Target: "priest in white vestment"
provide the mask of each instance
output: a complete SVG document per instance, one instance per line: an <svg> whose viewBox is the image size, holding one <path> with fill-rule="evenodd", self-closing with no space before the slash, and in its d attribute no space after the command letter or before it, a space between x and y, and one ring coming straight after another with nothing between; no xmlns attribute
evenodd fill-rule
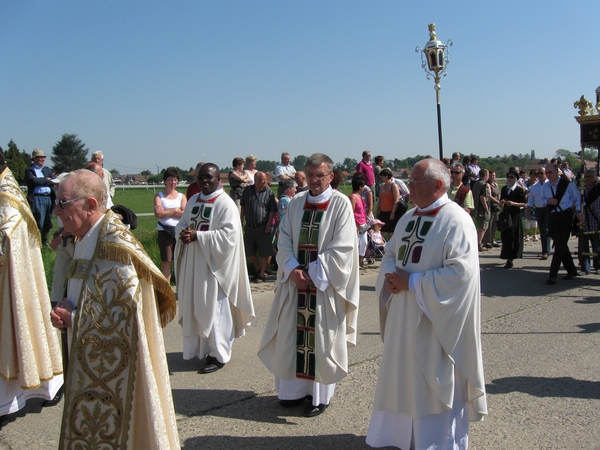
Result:
<svg viewBox="0 0 600 450"><path fill-rule="evenodd" d="M274 375L280 404L285 407L297 406L310 399L303 412L304 417L314 417L324 412L334 394L335 384L348 374L348 346L355 346L359 296L358 251L354 218L349 198L329 186L333 176L333 161L325 155L319 153L309 156L305 171L310 190L297 194L291 201L279 228L277 261L279 267L274 301L268 318L258 354L262 361Z"/></svg>
<svg viewBox="0 0 600 450"><path fill-rule="evenodd" d="M51 306L40 248L40 235L27 201L12 173L5 164L4 153L0 147L0 370L0 416L13 413L24 407L27 399L35 397L46 399L47 406L58 395L63 384L63 371L60 345L57 333L50 321Z"/></svg>
<svg viewBox="0 0 600 450"><path fill-rule="evenodd" d="M106 208L107 191L103 181L95 174L87 170L70 172L60 184L54 213L61 218L65 230L78 238L68 274L67 295L52 311L53 325L67 332L69 339L69 362L65 385L65 400L59 448L179 449L180 446L161 326L165 326L176 314L176 303L174 293L168 282L118 216Z"/></svg>
<svg viewBox="0 0 600 450"><path fill-rule="evenodd" d="M221 187L219 168L210 162L200 167L197 181L201 191L190 198L176 228L175 270L180 311L179 320L183 330L183 358L187 360L196 357L206 362L200 370L201 373L213 373L230 361L234 338L243 336L246 328L254 317L254 311L245 260L241 222L237 206Z"/></svg>
<svg viewBox="0 0 600 450"><path fill-rule="evenodd" d="M367 441L373 447L395 446L404 449L466 449L468 445L468 421L482 421L487 411L480 336L480 280L477 235L472 219L455 203L450 201L446 194L450 181L447 167L440 161L426 158L415 165L409 178L410 200L416 207L405 214L397 224L394 235L387 244L376 286L380 304L381 333L384 346Z"/></svg>

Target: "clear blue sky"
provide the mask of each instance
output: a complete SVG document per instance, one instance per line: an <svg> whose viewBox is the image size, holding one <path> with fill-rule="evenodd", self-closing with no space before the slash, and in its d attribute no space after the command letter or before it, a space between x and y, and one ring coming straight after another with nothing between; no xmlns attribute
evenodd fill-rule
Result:
<svg viewBox="0 0 600 450"><path fill-rule="evenodd" d="M538 157L553 156L557 149L579 150L579 132L573 104L583 93L591 101L600 82L600 53L598 48L600 0L569 1L485 0L436 2L324 0L120 1L87 0L67 1L0 0L0 143L4 148L11 138L26 152L38 147L49 153L63 133L76 133L91 150L104 150L105 167L127 173L173 165L186 169L203 160L229 167L233 157L254 154L260 159L278 160L282 150L294 155L324 152L340 163L347 157L358 159L365 148L391 159L438 152L434 82L426 79L416 47L428 42L428 23L436 23L439 40L453 39L447 77L442 80L442 115L445 157L455 151L489 156L535 152Z"/></svg>

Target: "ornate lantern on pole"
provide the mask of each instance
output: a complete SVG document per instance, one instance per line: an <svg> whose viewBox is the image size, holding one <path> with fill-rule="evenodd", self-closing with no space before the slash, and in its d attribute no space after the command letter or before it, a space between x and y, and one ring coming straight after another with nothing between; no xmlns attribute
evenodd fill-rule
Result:
<svg viewBox="0 0 600 450"><path fill-rule="evenodd" d="M439 148L440 161L443 157L443 148L441 118L441 107L440 92L441 88L440 81L441 77L447 76L446 69L449 60L448 56L449 54L448 47L454 44L452 40L448 40L445 45L437 39L435 28L435 24L429 24L428 28L430 33L430 39L424 49L419 46L416 47L415 52L421 53L422 67L425 70L428 81L433 75L435 83L434 89L436 90Z"/></svg>

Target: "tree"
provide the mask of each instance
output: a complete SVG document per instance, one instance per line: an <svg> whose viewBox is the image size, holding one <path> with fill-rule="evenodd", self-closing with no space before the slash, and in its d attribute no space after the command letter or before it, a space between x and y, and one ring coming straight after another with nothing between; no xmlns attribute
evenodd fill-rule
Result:
<svg viewBox="0 0 600 450"><path fill-rule="evenodd" d="M356 166L358 165L358 161L356 159L350 158L345 158L343 163L339 164L338 164L336 168L343 170L343 171L352 172L356 170Z"/></svg>
<svg viewBox="0 0 600 450"><path fill-rule="evenodd" d="M79 139L76 134L63 134L61 140L56 143L52 150L53 156L51 157L53 165L53 171L58 174L84 168L89 161L87 156L89 149L85 148L85 144Z"/></svg>
<svg viewBox="0 0 600 450"><path fill-rule="evenodd" d="M297 171L304 171L308 157L304 155L298 155L293 159L292 164Z"/></svg>
<svg viewBox="0 0 600 450"><path fill-rule="evenodd" d="M11 139L8 145L7 151L5 153L5 157L7 164L13 175L20 184L24 184L24 179L25 171L26 167L30 164L30 156L25 152L20 152L15 142Z"/></svg>
<svg viewBox="0 0 600 450"><path fill-rule="evenodd" d="M140 172L140 176L141 175L149 176L152 175L152 172L149 170L144 170Z"/></svg>

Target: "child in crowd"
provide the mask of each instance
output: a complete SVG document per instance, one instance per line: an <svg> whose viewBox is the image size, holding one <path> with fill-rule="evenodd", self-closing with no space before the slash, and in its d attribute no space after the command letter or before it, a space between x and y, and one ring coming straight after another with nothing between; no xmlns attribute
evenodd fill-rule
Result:
<svg viewBox="0 0 600 450"><path fill-rule="evenodd" d="M369 235L371 242L375 245L377 249L383 253L386 242L381 232L381 228L385 223L379 220L375 219L371 224L371 228L369 231Z"/></svg>

